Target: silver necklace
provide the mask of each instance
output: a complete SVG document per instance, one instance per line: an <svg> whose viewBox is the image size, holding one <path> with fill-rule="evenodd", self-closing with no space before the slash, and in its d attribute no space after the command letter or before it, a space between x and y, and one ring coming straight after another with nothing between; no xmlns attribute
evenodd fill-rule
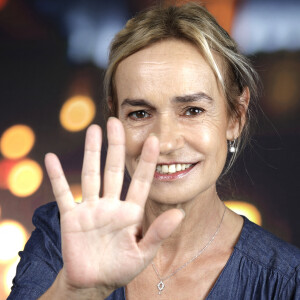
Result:
<svg viewBox="0 0 300 300"><path fill-rule="evenodd" d="M181 270L187 266L200 256L213 241L217 235L220 229L221 225L223 221L226 210L226 206L224 204L224 211L220 222L215 232L211 238L205 246L197 252L197 254L189 260L166 277L161 277L154 263L152 261L152 266L159 280L159 282L157 285L158 290L158 294L160 295L165 287L165 282Z"/></svg>

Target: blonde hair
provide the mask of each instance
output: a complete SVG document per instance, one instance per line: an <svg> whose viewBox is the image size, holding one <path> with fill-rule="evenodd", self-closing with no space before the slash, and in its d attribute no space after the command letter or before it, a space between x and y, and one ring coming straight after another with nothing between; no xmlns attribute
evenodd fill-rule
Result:
<svg viewBox="0 0 300 300"><path fill-rule="evenodd" d="M244 147L249 135L249 125L251 110L257 96L257 91L258 75L252 67L247 58L240 53L235 42L229 35L217 22L202 5L195 3L188 3L181 6L167 6L169 7L156 6L139 13L133 18L128 21L124 29L119 32L112 41L109 56L109 62L104 81L104 88L106 99L110 99L112 104L110 114L118 116L116 90L114 76L119 63L127 57L140 50L156 42L171 38L182 39L188 41L198 48L200 52L212 69L219 83L222 88L227 101L228 112L230 116L237 119L241 123L242 110L239 98L242 94L245 88L249 88L251 99L243 129L237 141L237 146L240 150ZM221 72L213 54L214 52L222 59L223 73ZM228 165L231 166L236 157L234 153Z"/></svg>

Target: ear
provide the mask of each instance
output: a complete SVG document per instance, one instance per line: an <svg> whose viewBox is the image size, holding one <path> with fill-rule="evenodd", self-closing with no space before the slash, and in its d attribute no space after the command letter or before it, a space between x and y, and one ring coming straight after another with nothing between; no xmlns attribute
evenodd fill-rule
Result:
<svg viewBox="0 0 300 300"><path fill-rule="evenodd" d="M237 139L242 131L246 121L246 116L250 99L250 92L248 87L245 87L241 95L239 96L238 101L239 108L240 112L240 119L235 116L231 116L229 120L227 128L226 135L227 140L232 140Z"/></svg>

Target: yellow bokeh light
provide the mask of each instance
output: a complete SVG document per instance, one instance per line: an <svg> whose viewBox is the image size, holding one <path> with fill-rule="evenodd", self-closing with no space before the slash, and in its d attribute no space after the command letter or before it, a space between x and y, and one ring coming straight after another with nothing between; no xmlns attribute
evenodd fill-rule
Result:
<svg viewBox="0 0 300 300"><path fill-rule="evenodd" d="M3 281L4 285L4 289L5 299L10 294L12 285L12 281L16 274L16 269L19 262L19 258L15 260L12 263L7 266L5 270L3 275L4 275Z"/></svg>
<svg viewBox="0 0 300 300"><path fill-rule="evenodd" d="M87 96L81 95L80 95L69 98L63 105L60 112L60 121L62 125L66 130L74 132L79 131L84 129L91 123L95 116L96 110L95 104L91 98Z"/></svg>
<svg viewBox="0 0 300 300"><path fill-rule="evenodd" d="M25 125L14 125L6 130L3 134L0 141L0 148L2 153L6 158L15 159L23 157L27 155L31 150L35 142L35 135L32 129Z"/></svg>
<svg viewBox="0 0 300 300"><path fill-rule="evenodd" d="M260 213L258 209L253 205L249 203L240 201L226 201L224 202L226 206L238 214L246 217L251 221L261 226L262 224L262 218Z"/></svg>
<svg viewBox="0 0 300 300"><path fill-rule="evenodd" d="M0 241L1 245L0 250L0 263L8 263L12 260L17 258L19 251L23 250L25 244L28 238L28 234L24 227L19 223L13 220L5 220L0 223Z"/></svg>
<svg viewBox="0 0 300 300"><path fill-rule="evenodd" d="M74 199L75 202L77 203L81 203L82 201L82 192L80 184L72 184L70 187L70 189L73 195Z"/></svg>
<svg viewBox="0 0 300 300"><path fill-rule="evenodd" d="M8 177L8 187L11 193L19 197L26 197L34 193L38 189L41 184L43 177L43 172L39 164L34 161L29 159L25 159L16 164L11 170Z"/></svg>

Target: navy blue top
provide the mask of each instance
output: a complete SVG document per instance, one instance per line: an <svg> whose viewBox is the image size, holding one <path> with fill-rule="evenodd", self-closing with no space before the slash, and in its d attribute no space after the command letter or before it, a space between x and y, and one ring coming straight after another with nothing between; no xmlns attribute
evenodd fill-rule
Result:
<svg viewBox="0 0 300 300"><path fill-rule="evenodd" d="M248 220L244 217L244 223L240 237L229 260L206 300L238 300L259 299L264 300L268 299L273 300L279 299L283 300L294 299L300 300L300 250L276 237ZM52 284L63 265L61 250L61 243L59 219L59 213L56 203L52 202L37 209L33 217L33 223L36 228L33 232L23 251L19 253L21 258L13 284L12 291L7 300L17 299L24 300L38 299ZM125 288L118 288L106 300L125 300Z"/></svg>

